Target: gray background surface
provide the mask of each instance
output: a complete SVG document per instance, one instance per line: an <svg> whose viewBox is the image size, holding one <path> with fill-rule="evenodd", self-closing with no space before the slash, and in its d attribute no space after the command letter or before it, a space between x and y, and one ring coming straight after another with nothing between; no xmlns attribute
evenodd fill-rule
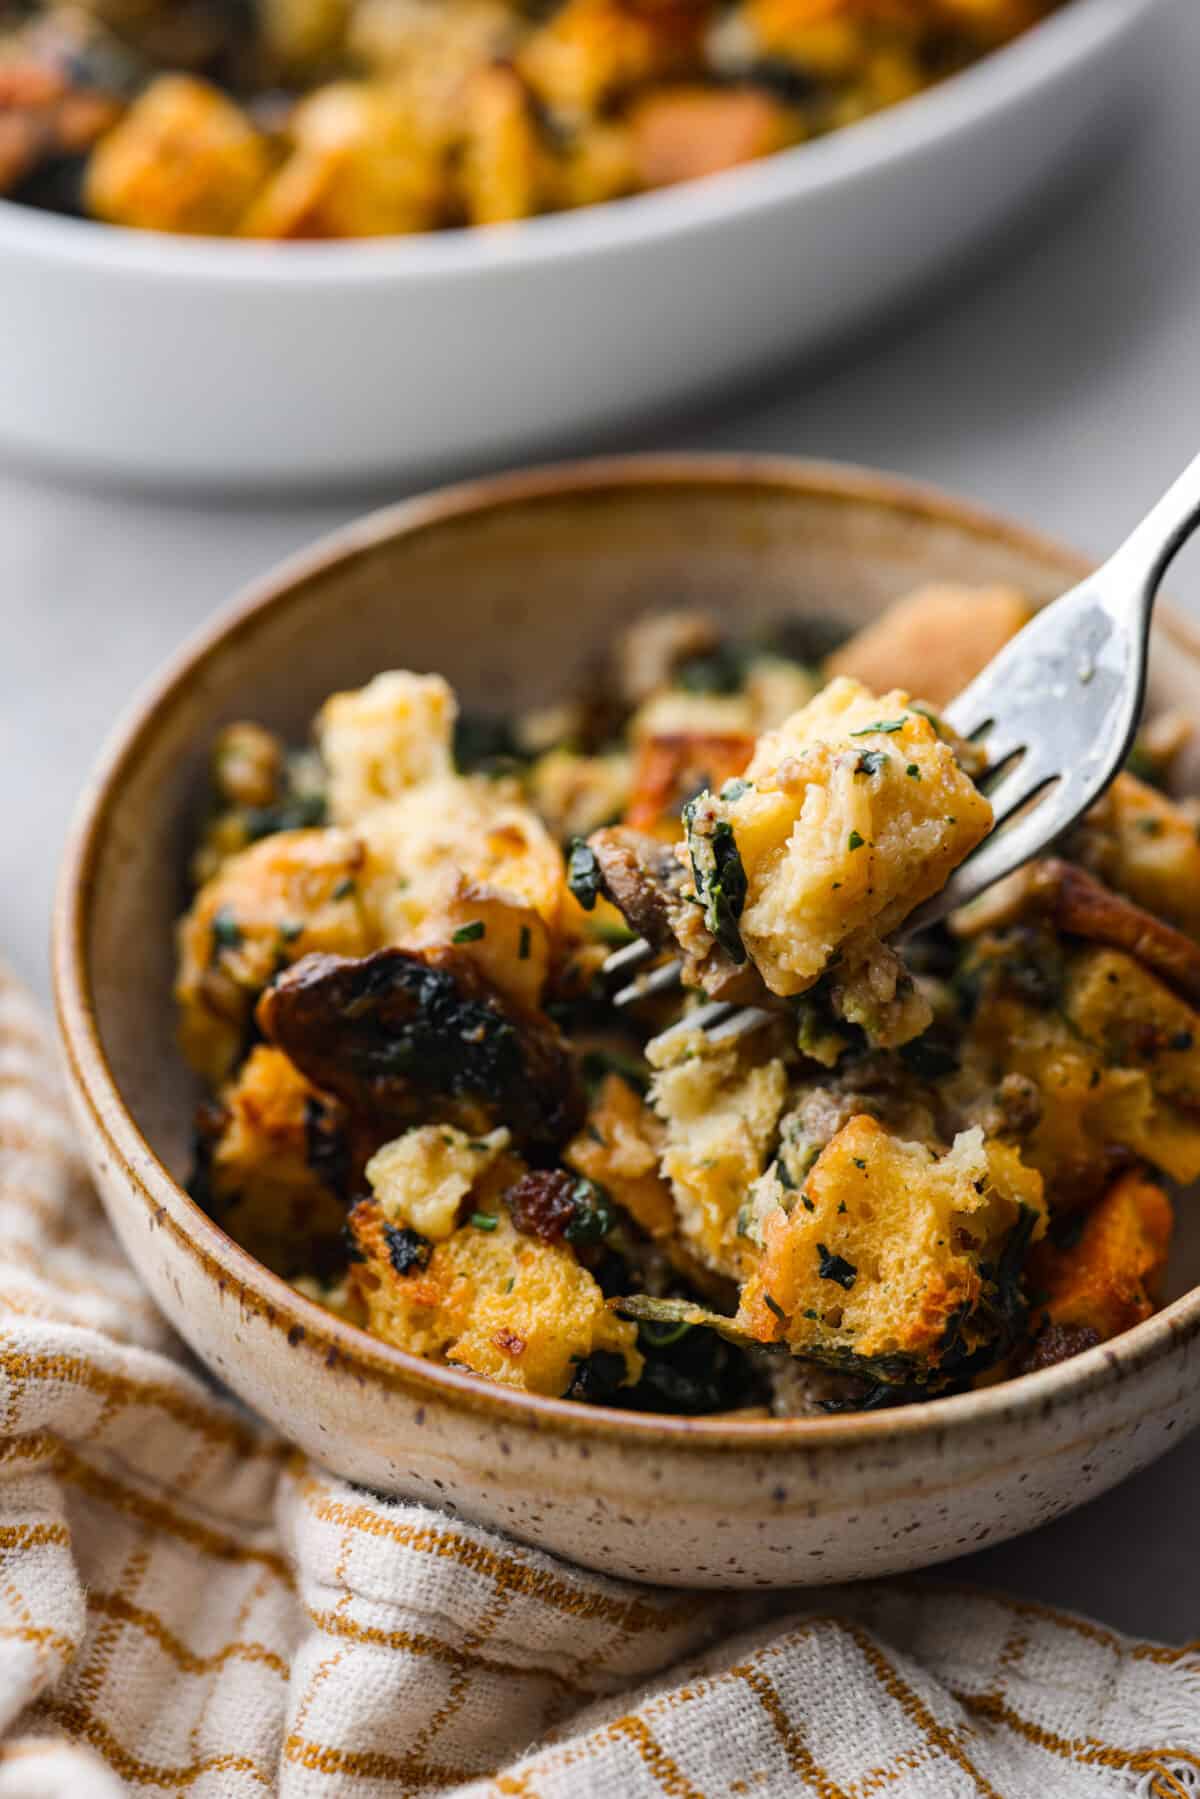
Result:
<svg viewBox="0 0 1200 1799"><path fill-rule="evenodd" d="M1116 159L998 250L987 265L824 373L790 371L735 404L624 439L626 447L740 448L803 453L872 463L936 482L1102 554L1200 446L1200 9L1195 0L1172 0L1160 18L1155 76L1141 126ZM299 503L168 499L70 487L14 469L0 467L0 948L38 989L46 991L45 942L56 857L81 780L116 713L158 662L248 577L396 489ZM1200 1435L1138 1478L1058 1524L954 1566L963 1576L1082 1610L1119 1627L1173 1641L1200 1636L1200 1566L1196 1531ZM1200 551L1181 558L1172 583L1176 596L1200 615Z"/></svg>

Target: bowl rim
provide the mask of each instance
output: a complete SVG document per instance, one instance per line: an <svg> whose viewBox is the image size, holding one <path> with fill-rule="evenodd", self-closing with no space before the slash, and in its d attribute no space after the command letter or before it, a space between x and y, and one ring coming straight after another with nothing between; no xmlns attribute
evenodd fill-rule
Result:
<svg viewBox="0 0 1200 1799"><path fill-rule="evenodd" d="M358 241L277 243L175 236L58 215L0 198L0 244L51 260L145 278L288 287L310 283L354 286L517 270L686 236L847 186L859 178L952 142L1013 105L1034 100L1071 68L1121 41L1161 0L1068 0L1061 9L931 88L826 136L715 175L591 206L494 227L477 227Z"/></svg>
<svg viewBox="0 0 1200 1799"><path fill-rule="evenodd" d="M1032 1411L1049 1412L1155 1364L1200 1333L1200 1286L1194 1287L1147 1320L1063 1363L966 1393L882 1410L814 1418L746 1419L632 1412L528 1393L429 1362L369 1334L309 1299L257 1261L204 1212L172 1176L133 1120L101 1045L88 962L87 923L99 852L125 774L180 693L267 614L287 607L309 582L391 540L508 507L621 488L771 489L887 511L981 535L1062 569L1065 584L1083 577L1095 563L1046 536L929 485L856 465L765 454L680 453L606 457L557 463L465 481L385 506L322 537L250 584L192 635L140 690L116 722L82 791L63 852L54 904L51 951L56 1017L69 1084L117 1170L136 1187L156 1226L166 1229L220 1286L330 1366L341 1364L418 1398L484 1414L512 1428L684 1450L858 1450L920 1435L940 1436L958 1425L994 1426ZM1200 632L1160 602L1154 628L1182 655L1200 666Z"/></svg>

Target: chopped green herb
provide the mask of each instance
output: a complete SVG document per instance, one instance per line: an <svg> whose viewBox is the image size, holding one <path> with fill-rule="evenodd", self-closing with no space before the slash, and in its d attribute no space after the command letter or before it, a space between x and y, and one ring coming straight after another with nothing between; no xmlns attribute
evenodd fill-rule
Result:
<svg viewBox="0 0 1200 1799"><path fill-rule="evenodd" d="M910 763L905 770L908 777L917 780L921 780L921 772L919 766L914 763Z"/></svg>
<svg viewBox="0 0 1200 1799"><path fill-rule="evenodd" d="M675 667L672 684L688 692L698 694L729 694L737 692L743 684L745 673L744 654L731 645L721 644L711 651L687 658Z"/></svg>
<svg viewBox="0 0 1200 1799"><path fill-rule="evenodd" d="M611 1200L603 1188L585 1177L580 1177L575 1184L571 1195L574 1205L574 1216L564 1232L565 1239L573 1244L590 1244L600 1242L612 1227L614 1220Z"/></svg>
<svg viewBox="0 0 1200 1799"><path fill-rule="evenodd" d="M811 1213L815 1213L815 1205L813 1201L807 1193L801 1193L800 1198L805 1210Z"/></svg>
<svg viewBox="0 0 1200 1799"><path fill-rule="evenodd" d="M685 1320L670 1324L656 1324L650 1321L644 1321L639 1324L639 1336L651 1349L662 1349L679 1341L691 1331L693 1326Z"/></svg>
<svg viewBox="0 0 1200 1799"><path fill-rule="evenodd" d="M520 930L518 952L518 959L525 960L529 958L531 947L531 932L529 926L522 926Z"/></svg>
<svg viewBox="0 0 1200 1799"><path fill-rule="evenodd" d="M899 719L877 721L849 734L852 738L872 734L893 734L899 732L903 727L905 720L903 716Z"/></svg>
<svg viewBox="0 0 1200 1799"><path fill-rule="evenodd" d="M279 935L284 942L290 943L295 941L303 934L304 926L302 922L291 920L285 920L279 924Z"/></svg>
<svg viewBox="0 0 1200 1799"><path fill-rule="evenodd" d="M243 943L243 933L231 908L225 905L214 915L212 923L212 933L215 944L223 949L237 949Z"/></svg>
<svg viewBox="0 0 1200 1799"><path fill-rule="evenodd" d="M243 815L247 840L253 843L278 832L318 827L326 824L327 810L325 796L317 791L292 795L274 806L248 808Z"/></svg>
<svg viewBox="0 0 1200 1799"><path fill-rule="evenodd" d="M428 1263L432 1248L429 1240L407 1227L398 1227L385 1223L381 1229L393 1268L399 1275L407 1275L414 1268L423 1269Z"/></svg>
<svg viewBox="0 0 1200 1799"><path fill-rule="evenodd" d="M339 901L351 896L357 891L357 885L353 877L345 877L334 887L331 898L335 901Z"/></svg>
<svg viewBox="0 0 1200 1799"><path fill-rule="evenodd" d="M719 797L723 802L734 802L752 788L752 783L743 777L736 777L725 784L720 791Z"/></svg>
<svg viewBox="0 0 1200 1799"><path fill-rule="evenodd" d="M633 942L636 934L622 923L599 919L592 922L590 932L592 939L606 944L613 948L621 948Z"/></svg>
<svg viewBox="0 0 1200 1799"><path fill-rule="evenodd" d="M1161 835L1164 827L1161 819L1151 816L1140 819L1137 823L1137 829L1142 833L1150 837L1157 837Z"/></svg>
<svg viewBox="0 0 1200 1799"><path fill-rule="evenodd" d="M852 1159L855 1166L861 1170L865 1170L867 1166L865 1159L854 1157Z"/></svg>
<svg viewBox="0 0 1200 1799"><path fill-rule="evenodd" d="M819 1278L835 1282L848 1291L852 1288L857 1277L857 1267L842 1257L829 1251L826 1245L818 1243L817 1248Z"/></svg>
<svg viewBox="0 0 1200 1799"><path fill-rule="evenodd" d="M844 1200L839 1201L837 1209L838 1214L847 1214L847 1208Z"/></svg>
<svg viewBox="0 0 1200 1799"><path fill-rule="evenodd" d="M584 911L593 911L602 886L600 866L594 852L582 838L575 838L570 847L567 866L567 885Z"/></svg>
<svg viewBox="0 0 1200 1799"><path fill-rule="evenodd" d="M594 1094L608 1074L617 1074L640 1095L644 1095L650 1082L646 1065L631 1057L601 1047L587 1050L580 1061L581 1074L590 1093Z"/></svg>
<svg viewBox="0 0 1200 1799"><path fill-rule="evenodd" d="M794 1191L796 1186L791 1174L781 1156L775 1163L775 1172L781 1186L787 1191Z"/></svg>
<svg viewBox="0 0 1200 1799"><path fill-rule="evenodd" d="M477 1211L471 1213L469 1221L474 1228L486 1233L494 1232L498 1225L498 1216Z"/></svg>
<svg viewBox="0 0 1200 1799"><path fill-rule="evenodd" d="M746 962L746 953L737 925L747 898L748 885L733 829L725 820L716 822L710 833L698 828L696 822L696 802L689 802L683 813L696 888L704 909L705 924L712 935L735 963Z"/></svg>
<svg viewBox="0 0 1200 1799"><path fill-rule="evenodd" d="M786 1315L783 1309L776 1301L770 1293L764 1292L764 1301L773 1314L782 1321L786 1323Z"/></svg>
<svg viewBox="0 0 1200 1799"><path fill-rule="evenodd" d="M852 830L848 838L848 850L855 851L864 846L865 840L857 830Z"/></svg>
<svg viewBox="0 0 1200 1799"><path fill-rule="evenodd" d="M455 944L462 944L477 941L483 938L487 932L485 922L477 920L466 924L453 931L451 942Z"/></svg>
<svg viewBox="0 0 1200 1799"><path fill-rule="evenodd" d="M859 754L855 767L855 773L870 776L874 776L879 773L890 759L887 753L881 750L866 750Z"/></svg>

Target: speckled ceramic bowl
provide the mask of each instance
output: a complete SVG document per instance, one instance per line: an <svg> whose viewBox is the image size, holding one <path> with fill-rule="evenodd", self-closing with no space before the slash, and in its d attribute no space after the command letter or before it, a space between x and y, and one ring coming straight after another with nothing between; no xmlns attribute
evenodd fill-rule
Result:
<svg viewBox="0 0 1200 1799"><path fill-rule="evenodd" d="M253 1407L337 1472L374 1488L429 1500L608 1572L677 1585L764 1586L832 1581L915 1567L1012 1535L1066 1511L1150 1461L1200 1419L1200 1233L1183 1228L1173 1277L1178 1299L1138 1328L1061 1366L965 1396L873 1414L774 1423L643 1416L522 1395L422 1362L338 1321L259 1266L188 1198L181 1186L195 1093L173 1043L172 936L208 746L219 725L246 714L299 733L326 692L396 664L443 670L467 701L525 705L562 691L600 640L647 607L705 604L744 627L788 609L834 611L862 620L924 578L1015 582L1043 602L1079 576L1082 565L1066 551L947 499L868 473L786 461L677 458L600 463L496 479L407 503L369 518L269 577L178 657L121 724L88 790L65 860L55 928L56 984L69 1079L83 1140L114 1226L157 1301L202 1359ZM1159 618L1153 681L1156 702L1200 706L1200 647L1166 611Z"/></svg>

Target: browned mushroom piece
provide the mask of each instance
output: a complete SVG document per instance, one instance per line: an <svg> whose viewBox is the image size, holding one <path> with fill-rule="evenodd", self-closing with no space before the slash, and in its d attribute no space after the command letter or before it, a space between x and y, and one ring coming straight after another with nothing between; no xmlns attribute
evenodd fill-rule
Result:
<svg viewBox="0 0 1200 1799"><path fill-rule="evenodd" d="M680 891L686 879L684 866L678 859L675 846L643 832L619 826L598 830L587 840L594 853L606 895L621 912L630 928L657 948L674 944L673 918L680 903Z"/></svg>
<svg viewBox="0 0 1200 1799"><path fill-rule="evenodd" d="M1168 986L1193 1003L1200 1003L1200 945L1157 917L1108 888L1077 865L1055 857L1034 865L1029 892L1033 905L1063 933L1122 950L1146 966Z"/></svg>
<svg viewBox="0 0 1200 1799"><path fill-rule="evenodd" d="M313 954L294 965L263 994L256 1013L260 1028L319 1089L342 1100L353 1114L394 1129L429 1120L430 1102L443 1102L446 1114L474 1130L502 1123L529 1154L551 1151L572 1133L582 1119L583 1101L564 1042L555 1025L542 1014L506 1006L464 953L436 947L418 952L389 948L359 959Z"/></svg>
<svg viewBox="0 0 1200 1799"><path fill-rule="evenodd" d="M703 990L709 997L738 1004L775 1004L752 963L737 964L704 928L701 911L684 893L691 883L690 873L678 855L676 846L630 828L618 826L592 833L587 842L596 857L604 893L621 912L631 929L656 947L682 956L684 985Z"/></svg>

